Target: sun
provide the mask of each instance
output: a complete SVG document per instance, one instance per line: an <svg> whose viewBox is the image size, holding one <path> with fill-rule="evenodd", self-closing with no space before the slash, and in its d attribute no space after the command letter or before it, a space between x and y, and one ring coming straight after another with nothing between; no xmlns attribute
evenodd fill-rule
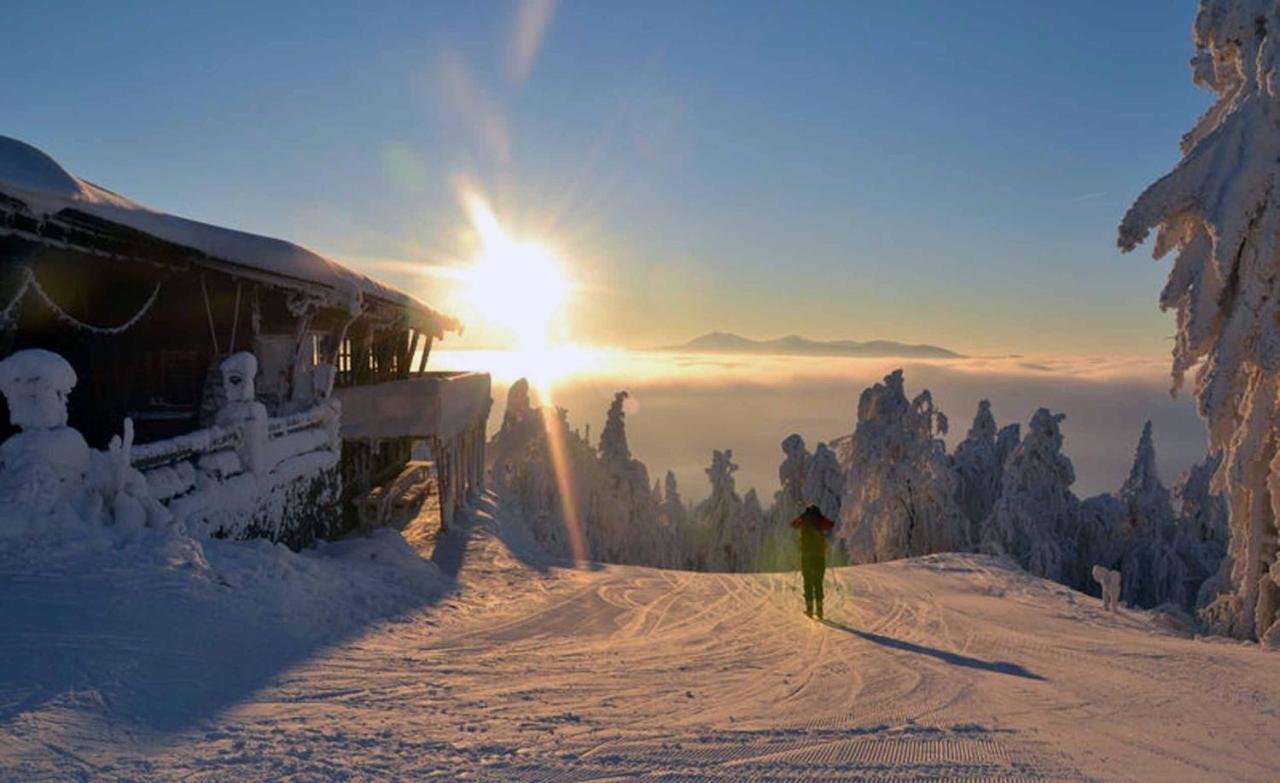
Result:
<svg viewBox="0 0 1280 783"><path fill-rule="evenodd" d="M503 227L485 200L477 195L470 194L465 197L465 206L480 241L478 253L464 275L471 304L482 317L510 331L517 345L524 350L546 349L551 341L555 317L567 298L571 287L558 257L543 244L515 240Z"/></svg>

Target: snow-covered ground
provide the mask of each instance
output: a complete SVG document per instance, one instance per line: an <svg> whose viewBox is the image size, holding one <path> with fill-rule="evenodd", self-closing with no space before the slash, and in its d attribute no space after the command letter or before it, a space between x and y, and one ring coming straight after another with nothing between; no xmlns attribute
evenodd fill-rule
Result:
<svg viewBox="0 0 1280 783"><path fill-rule="evenodd" d="M828 624L805 620L792 574L704 574L616 566L570 569L545 562L489 498L469 523L434 541L427 522L297 555L267 544L160 539L36 551L9 543L0 551L0 778L7 780L495 780L1084 780L1276 780L1280 771L1280 656L1232 641L1188 639L1150 613L1105 614L1099 601L977 555L946 555L842 569L828 575Z"/></svg>

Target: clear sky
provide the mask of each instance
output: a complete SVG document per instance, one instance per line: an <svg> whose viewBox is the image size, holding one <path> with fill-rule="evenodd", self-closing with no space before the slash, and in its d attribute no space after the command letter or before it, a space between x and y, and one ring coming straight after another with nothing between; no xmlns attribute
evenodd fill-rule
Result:
<svg viewBox="0 0 1280 783"><path fill-rule="evenodd" d="M1167 267L1114 250L1115 227L1133 197L1177 159L1177 140L1209 102L1190 82L1192 0L935 0L816 2L562 2L554 7L497 2L330 3L5 3L0 60L0 131L42 147L75 173L154 207L207 221L291 239L413 290L429 302L463 308L449 279L410 270L454 264L467 253L463 183L486 196L509 232L554 246L577 286L562 316L574 340L636 347L667 343L717 328L762 338L798 332L812 337L925 341L972 353L1162 354L1173 322L1155 306ZM496 336L481 322L465 339L480 344Z"/></svg>

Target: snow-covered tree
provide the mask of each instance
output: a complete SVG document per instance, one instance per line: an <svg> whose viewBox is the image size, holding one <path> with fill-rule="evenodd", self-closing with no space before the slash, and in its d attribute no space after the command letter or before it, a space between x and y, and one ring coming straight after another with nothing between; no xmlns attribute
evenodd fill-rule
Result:
<svg viewBox="0 0 1280 783"><path fill-rule="evenodd" d="M809 472L811 457L800 434L792 434L783 440L781 446L785 456L779 467L780 490L776 495L775 507L777 517L792 518L806 506L805 483Z"/></svg>
<svg viewBox="0 0 1280 783"><path fill-rule="evenodd" d="M863 391L859 401L858 418L850 449L850 466L845 496L841 510L843 526L840 534L851 562L876 562L942 551L958 551L969 547L968 522L955 500L957 482L940 436L946 434L947 418L934 407L931 395L926 389L910 402L905 394L902 370L896 370L879 383Z"/></svg>
<svg viewBox="0 0 1280 783"><path fill-rule="evenodd" d="M754 556L754 544L738 526L746 520L742 510L743 500L736 492L734 474L740 467L732 461L732 450L713 450L712 464L705 471L711 485L711 495L695 507L694 515L699 535L699 566L704 570L725 571L743 570Z"/></svg>
<svg viewBox="0 0 1280 783"><path fill-rule="evenodd" d="M1177 257L1160 299L1161 307L1176 309L1178 329L1173 355L1175 386L1197 365L1195 387L1199 410L1208 423L1210 451L1225 454L1218 478L1225 490L1231 527L1229 591L1204 609L1204 616L1215 630L1280 646L1280 567L1277 560L1277 509L1280 505L1280 432L1277 403L1280 398L1280 299L1275 288L1280 277L1280 52L1272 33L1280 27L1280 6L1273 0L1201 0L1193 31L1197 55L1192 60L1194 81L1217 94L1217 99L1182 139L1182 162L1139 196L1119 226L1119 247L1130 251L1159 228L1153 251L1157 259L1176 249Z"/></svg>
<svg viewBox="0 0 1280 783"><path fill-rule="evenodd" d="M1166 603L1188 606L1188 558L1192 553L1178 551L1177 521L1169 492L1158 477L1151 422L1147 421L1144 426L1129 475L1120 490L1118 497L1124 511L1121 534L1125 542L1125 553L1121 567L1123 599L1138 606L1150 608Z"/></svg>
<svg viewBox="0 0 1280 783"><path fill-rule="evenodd" d="M979 527L989 514L1000 493L1003 461L997 449L997 426L988 400L982 400L966 438L957 445L953 457L953 465L958 479L956 501L970 522L971 538L976 538Z"/></svg>
<svg viewBox="0 0 1280 783"><path fill-rule="evenodd" d="M846 482L845 472L839 464L835 453L825 443L819 442L809 461L802 492L804 506L816 505L828 519L838 522L841 518L841 510Z"/></svg>
<svg viewBox="0 0 1280 783"><path fill-rule="evenodd" d="M1224 496L1213 492L1211 482L1221 462L1221 454L1216 454L1189 468L1172 491L1180 507L1179 536L1179 550L1192 552L1192 571L1189 576L1192 584L1198 584L1193 608L1202 609L1228 589L1231 564L1226 555L1229 531L1227 505Z"/></svg>
<svg viewBox="0 0 1280 783"><path fill-rule="evenodd" d="M492 484L505 500L519 508L536 540L553 555L580 556L595 560L653 565L675 564L679 548L676 529L664 522L661 507L650 486L646 467L630 453L625 430L625 392L617 393L608 411L598 447L592 448L585 437L570 428L567 411L558 408L554 415L533 406L524 380L512 385L502 426L489 445ZM676 504L681 503L672 483L668 493ZM559 466L553 456L557 451L562 458Z"/></svg>
<svg viewBox="0 0 1280 783"><path fill-rule="evenodd" d="M1072 571L1073 544L1080 504L1070 488L1075 479L1072 463L1061 451L1063 439L1060 425L1065 416L1040 407L1033 416L1026 435L1004 464L1001 493L981 530L981 548L991 553L1008 555L1033 574L1060 581Z"/></svg>

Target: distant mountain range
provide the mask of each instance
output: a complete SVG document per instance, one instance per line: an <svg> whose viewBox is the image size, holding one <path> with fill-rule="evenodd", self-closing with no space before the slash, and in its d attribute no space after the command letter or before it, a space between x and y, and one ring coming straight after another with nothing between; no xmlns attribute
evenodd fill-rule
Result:
<svg viewBox="0 0 1280 783"><path fill-rule="evenodd" d="M869 357L948 358L961 358L962 355L947 349L931 345L914 345L885 340L877 340L862 342L850 340L818 341L795 335L770 340L758 341L729 333L713 332L701 336L681 345L661 347L657 350L678 352L741 353L791 355Z"/></svg>

